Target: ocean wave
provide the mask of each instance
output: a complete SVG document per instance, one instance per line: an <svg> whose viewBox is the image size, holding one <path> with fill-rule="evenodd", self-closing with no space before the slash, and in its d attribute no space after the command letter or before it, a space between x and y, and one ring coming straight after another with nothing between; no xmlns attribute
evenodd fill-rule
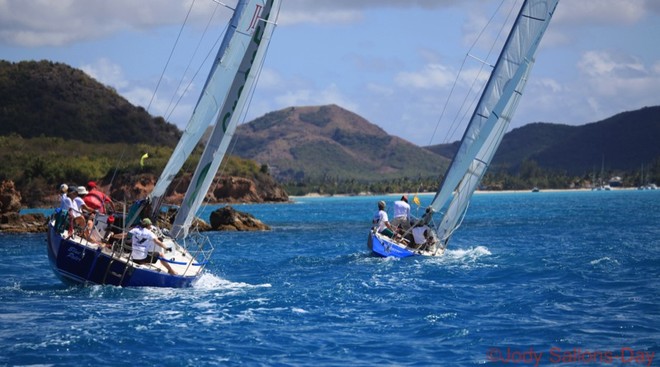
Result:
<svg viewBox="0 0 660 367"><path fill-rule="evenodd" d="M609 263L615 265L619 265L619 263L616 259L612 259L609 257L603 257L598 259L590 261L590 264L593 265L598 265L602 263Z"/></svg>

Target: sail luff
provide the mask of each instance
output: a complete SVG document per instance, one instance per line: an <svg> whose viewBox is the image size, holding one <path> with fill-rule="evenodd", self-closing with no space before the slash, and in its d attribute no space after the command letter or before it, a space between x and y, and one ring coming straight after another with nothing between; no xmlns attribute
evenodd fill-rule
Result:
<svg viewBox="0 0 660 367"><path fill-rule="evenodd" d="M222 103L225 99L234 76L240 64L239 62L226 60L225 55L230 42L233 38L239 23L240 17L247 2L246 0L242 0L237 3L223 39L192 115L180 139L149 197L152 203L153 216L159 210L162 199L173 180L198 143L215 116ZM226 64L220 71L217 67L222 63Z"/></svg>
<svg viewBox="0 0 660 367"><path fill-rule="evenodd" d="M239 52L243 55L239 69L235 76L227 97L217 115L215 124L212 132L173 224L171 234L178 239L186 236L193 219L212 183L226 152L239 121L241 113L246 104L258 73L265 58L266 49L275 26L274 22L268 21L272 9L278 9L279 0L250 0L245 12L240 21L238 31L241 35L238 39L236 45L239 51L233 49L234 44L230 45L230 52Z"/></svg>
<svg viewBox="0 0 660 367"><path fill-rule="evenodd" d="M529 0L524 2L479 101L462 139L460 146L431 205L435 211L439 211L453 195L454 198L438 227L440 237L445 243L463 214L473 193L490 163L512 116L525 84L527 75L531 67L534 55L556 7L558 0L543 1L539 0Z"/></svg>
<svg viewBox="0 0 660 367"><path fill-rule="evenodd" d="M531 68L531 64L525 69L525 74L520 81L515 93L504 110L501 117L496 131L490 135L490 140L484 145L473 162L468 171L459 184L456 193L450 202L441 221L436 228L437 233L441 242L445 244L460 223L464 214L467 209L471 197L479 185L497 149L501 142L514 112L520 100L526 82L526 78Z"/></svg>

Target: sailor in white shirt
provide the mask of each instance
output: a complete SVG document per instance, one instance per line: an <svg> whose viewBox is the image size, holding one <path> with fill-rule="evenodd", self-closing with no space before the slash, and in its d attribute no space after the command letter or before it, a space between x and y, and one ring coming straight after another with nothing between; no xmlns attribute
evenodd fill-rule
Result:
<svg viewBox="0 0 660 367"><path fill-rule="evenodd" d="M391 224L395 228L400 228L406 231L410 228L410 206L408 203L408 199L407 195L403 195L400 200L394 202L394 217Z"/></svg>

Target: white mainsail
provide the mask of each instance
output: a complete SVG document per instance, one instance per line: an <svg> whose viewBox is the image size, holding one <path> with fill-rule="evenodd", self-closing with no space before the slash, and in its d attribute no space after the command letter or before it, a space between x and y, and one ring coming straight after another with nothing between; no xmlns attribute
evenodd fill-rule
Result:
<svg viewBox="0 0 660 367"><path fill-rule="evenodd" d="M149 197L154 215L159 209L166 191L198 143L206 130L214 120L218 113L227 103L230 91L235 82L237 73L248 53L254 31L255 22L264 7L272 8L272 1L260 0L239 0L235 8L228 27L193 113L181 137L168 162Z"/></svg>
<svg viewBox="0 0 660 367"><path fill-rule="evenodd" d="M179 210L176 215L171 232L172 236L178 239L186 237L194 217L211 185L226 152L239 121L243 109L248 100L255 81L265 58L266 50L276 24L274 20L279 10L279 0L252 0L248 1L240 1L235 12L241 15L236 23L232 22L233 36L222 58L214 68L224 76L231 77L231 83L225 84L229 86L224 100L217 104L219 106L211 135L196 169Z"/></svg>
<svg viewBox="0 0 660 367"><path fill-rule="evenodd" d="M466 210L472 195L477 188L496 151L507 128L521 96L534 60L534 55L551 19L559 0L527 0L523 4L503 48L465 132L458 150L445 176L438 192L431 203L431 208L438 213L452 198L436 228L440 241L445 245L460 222Z"/></svg>

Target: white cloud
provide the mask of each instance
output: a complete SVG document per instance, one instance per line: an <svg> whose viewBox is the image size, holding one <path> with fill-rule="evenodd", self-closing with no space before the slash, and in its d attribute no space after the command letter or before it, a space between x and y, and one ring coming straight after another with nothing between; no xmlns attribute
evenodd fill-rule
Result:
<svg viewBox="0 0 660 367"><path fill-rule="evenodd" d="M354 100L343 95L336 84L332 84L321 90L306 89L290 90L282 94L275 97L275 101L279 108L290 106L323 105L330 104L336 104L355 112L359 110L358 105Z"/></svg>
<svg viewBox="0 0 660 367"><path fill-rule="evenodd" d="M99 39L125 29L142 29L172 24L181 25L188 11L189 2L158 0L141 0L137 2L130 0L68 0L46 1L0 0L0 42L22 46L34 47L39 46L60 46L83 40ZM225 9L219 12L227 15L229 11L211 1L197 1L190 14L189 23L205 24L215 9Z"/></svg>
<svg viewBox="0 0 660 367"><path fill-rule="evenodd" d="M64 0L52 1L0 0L0 41L9 44L32 47L48 45L53 46L60 46L83 40L98 39L126 29L143 29L168 25L181 25L188 12L191 1L150 0ZM285 0L282 6L282 11L278 20L279 24L294 24L307 23L336 24L357 22L363 19L365 10L371 8L409 8L413 7L432 8L443 7L457 2L453 0L419 0L411 1L389 0L384 1L366 0L355 1L349 0L318 1L314 0ZM215 11L225 20L229 18L230 11L221 5L210 1L195 1L188 20L190 24L201 26L207 22L210 14ZM229 0L228 5L233 6L236 2Z"/></svg>
<svg viewBox="0 0 660 367"><path fill-rule="evenodd" d="M638 59L633 56L627 55L621 56L612 54L605 51L588 51L583 53L578 65L579 70L583 73L591 77L619 75L624 75L631 76L648 74L644 66Z"/></svg>
<svg viewBox="0 0 660 367"><path fill-rule="evenodd" d="M455 79L455 76L446 66L438 64L430 64L425 66L423 70L415 72L400 72L395 77L395 83L400 86L421 89L431 89L446 88L452 85Z"/></svg>
<svg viewBox="0 0 660 367"><path fill-rule="evenodd" d="M267 68L263 68L261 72L256 86L260 89L276 89L281 87L284 82L280 74L276 71L272 69Z"/></svg>
<svg viewBox="0 0 660 367"><path fill-rule="evenodd" d="M660 62L646 66L638 57L601 50L590 50L583 53L577 64L578 74L574 79L560 80L532 76L519 109L517 124L520 125L535 121L542 121L573 124L582 124L603 119L620 112L658 104L657 96L660 91Z"/></svg>
<svg viewBox="0 0 660 367"><path fill-rule="evenodd" d="M549 78L531 78L529 84L534 84L550 93L559 93L563 92L564 88L562 86L557 80Z"/></svg>
<svg viewBox="0 0 660 367"><path fill-rule="evenodd" d="M103 58L92 64L81 65L81 68L84 72L103 84L111 86L118 90L125 88L128 84L124 77L123 72L120 66L111 62L108 58Z"/></svg>
<svg viewBox="0 0 660 367"><path fill-rule="evenodd" d="M555 16L555 22L560 24L569 23L581 25L587 24L592 25L603 25L607 26L631 24L639 20L646 14L648 6L653 6L645 1L635 0L581 0L577 1L568 1L560 2L557 8Z"/></svg>

